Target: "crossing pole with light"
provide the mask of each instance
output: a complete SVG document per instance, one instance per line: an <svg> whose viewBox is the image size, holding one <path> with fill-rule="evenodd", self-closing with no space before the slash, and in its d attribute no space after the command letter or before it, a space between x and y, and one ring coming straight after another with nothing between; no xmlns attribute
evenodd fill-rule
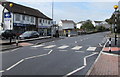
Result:
<svg viewBox="0 0 120 77"><path fill-rule="evenodd" d="M10 12L12 13L12 9L13 5L12 3L9 4L10 8ZM11 32L11 27L12 21L10 19L10 30ZM12 35L10 38L10 45L12 41Z"/></svg>
<svg viewBox="0 0 120 77"><path fill-rule="evenodd" d="M117 34L116 36L117 30L117 21L118 23L117 18L117 13L118 5L114 5L115 13L114 12L115 16L115 22L114 27L115 39L115 45L117 45Z"/></svg>

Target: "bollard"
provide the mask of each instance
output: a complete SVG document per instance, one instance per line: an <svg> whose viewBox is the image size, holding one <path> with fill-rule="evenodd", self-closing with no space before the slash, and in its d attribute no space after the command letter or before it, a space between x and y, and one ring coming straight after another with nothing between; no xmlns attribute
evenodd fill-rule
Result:
<svg viewBox="0 0 120 77"><path fill-rule="evenodd" d="M17 36L16 42L16 46L18 46L18 38Z"/></svg>
<svg viewBox="0 0 120 77"><path fill-rule="evenodd" d="M109 38L109 52L111 52L111 38Z"/></svg>

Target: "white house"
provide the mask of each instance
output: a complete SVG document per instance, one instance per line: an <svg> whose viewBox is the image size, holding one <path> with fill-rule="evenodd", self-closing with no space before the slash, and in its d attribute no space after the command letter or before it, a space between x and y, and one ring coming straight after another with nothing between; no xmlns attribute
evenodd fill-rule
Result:
<svg viewBox="0 0 120 77"><path fill-rule="evenodd" d="M78 29L82 28L80 27L86 22L84 21L80 21L82 22L78 22L76 25L76 28Z"/></svg>
<svg viewBox="0 0 120 77"><path fill-rule="evenodd" d="M60 34L66 35L70 35L69 36L77 34L75 30L75 22L71 20L61 20L58 24L60 32Z"/></svg>
<svg viewBox="0 0 120 77"><path fill-rule="evenodd" d="M12 2L1 2L0 7L0 23L4 24L2 25L4 26L0 26L1 31L2 30L11 29L17 32L18 33L22 33L20 32L35 30L42 34L44 33L45 34L49 33L50 31L51 33L50 27L52 24L52 19L48 17L39 11L39 10L28 7L18 4ZM11 3L14 5L11 7L9 6L10 4Z"/></svg>
<svg viewBox="0 0 120 77"><path fill-rule="evenodd" d="M104 26L106 28L110 28L110 24L109 24L105 21L93 21L95 22L95 26Z"/></svg>
<svg viewBox="0 0 120 77"><path fill-rule="evenodd" d="M70 20L61 20L58 24L58 26L61 27L59 28L63 30L68 29L74 29L75 25L74 21Z"/></svg>

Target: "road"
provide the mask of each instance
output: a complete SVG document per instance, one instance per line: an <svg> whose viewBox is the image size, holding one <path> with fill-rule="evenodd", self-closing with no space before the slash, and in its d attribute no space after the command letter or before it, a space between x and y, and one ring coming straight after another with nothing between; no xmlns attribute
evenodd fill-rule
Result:
<svg viewBox="0 0 120 77"><path fill-rule="evenodd" d="M0 74L1 73L4 75L59 75L63 76L76 75L85 75L89 70L92 65L95 61L99 53L102 49L102 47L106 41L106 37L104 36L109 32L103 32L99 33L91 34L87 35L83 35L75 37L68 37L64 39L52 41L53 42L42 43L44 44L28 46L12 50L8 52L1 53L2 55L2 70L0 70Z"/></svg>

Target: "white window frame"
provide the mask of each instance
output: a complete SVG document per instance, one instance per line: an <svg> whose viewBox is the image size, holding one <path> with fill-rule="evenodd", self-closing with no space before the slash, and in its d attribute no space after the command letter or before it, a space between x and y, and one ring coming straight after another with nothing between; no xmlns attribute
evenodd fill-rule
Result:
<svg viewBox="0 0 120 77"><path fill-rule="evenodd" d="M22 15L18 14L15 14L15 21L20 21L20 16Z"/></svg>

